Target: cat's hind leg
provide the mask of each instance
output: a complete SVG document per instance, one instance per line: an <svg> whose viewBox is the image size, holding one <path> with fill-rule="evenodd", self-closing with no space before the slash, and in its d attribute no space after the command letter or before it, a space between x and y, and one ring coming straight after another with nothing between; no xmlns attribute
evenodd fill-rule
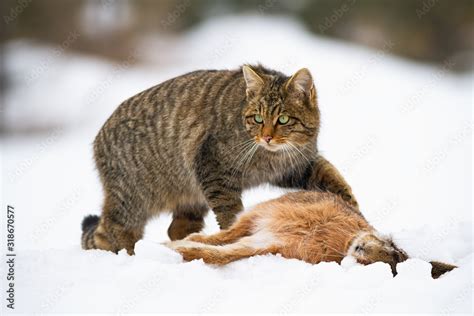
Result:
<svg viewBox="0 0 474 316"><path fill-rule="evenodd" d="M176 208L173 212L173 219L168 229L168 235L171 240L178 240L182 239L191 234L201 231L204 226L204 217L208 211L208 206L203 204L198 204L196 205L181 205Z"/></svg>
<svg viewBox="0 0 474 316"><path fill-rule="evenodd" d="M142 238L146 221L146 215L142 208L139 207L140 203L135 199L133 209L131 204L115 195L108 193L106 197L101 216L89 216L84 219L82 226L83 233L82 236L82 247L85 249L99 249L117 252L124 248L130 255L134 254L134 247L136 242Z"/></svg>

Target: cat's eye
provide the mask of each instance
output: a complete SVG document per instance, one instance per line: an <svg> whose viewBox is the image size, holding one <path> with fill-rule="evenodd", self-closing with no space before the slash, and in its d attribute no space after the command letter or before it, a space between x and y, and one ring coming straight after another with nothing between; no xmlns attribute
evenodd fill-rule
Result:
<svg viewBox="0 0 474 316"><path fill-rule="evenodd" d="M259 124L261 124L263 122L263 118L260 114L256 114L254 117L255 122Z"/></svg>
<svg viewBox="0 0 474 316"><path fill-rule="evenodd" d="M285 115L281 115L280 117L279 115L278 122L283 125L288 123L289 119L289 116Z"/></svg>

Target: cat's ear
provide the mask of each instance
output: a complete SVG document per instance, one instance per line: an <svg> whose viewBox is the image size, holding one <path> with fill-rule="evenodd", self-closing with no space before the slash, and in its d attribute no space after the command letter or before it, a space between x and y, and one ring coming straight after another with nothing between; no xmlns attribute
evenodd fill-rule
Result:
<svg viewBox="0 0 474 316"><path fill-rule="evenodd" d="M254 93L256 93L263 87L264 83L264 81L253 69L246 65L245 64L242 68L243 73L246 84L246 92L248 96Z"/></svg>
<svg viewBox="0 0 474 316"><path fill-rule="evenodd" d="M285 86L288 91L298 91L304 93L312 98L316 98L316 93L314 85L312 76L310 72L307 68L302 68L295 73L287 82Z"/></svg>

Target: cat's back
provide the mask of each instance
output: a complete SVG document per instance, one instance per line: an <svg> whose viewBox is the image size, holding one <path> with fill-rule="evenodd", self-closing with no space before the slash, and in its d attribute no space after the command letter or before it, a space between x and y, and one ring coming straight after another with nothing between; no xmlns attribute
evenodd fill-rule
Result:
<svg viewBox="0 0 474 316"><path fill-rule="evenodd" d="M180 148L193 150L190 145L199 143L199 138L208 133L218 129L227 128L241 111L239 105L245 96L244 79L240 70L198 70L170 79L139 93L123 102L108 119L99 132L94 143L96 156L100 155L105 147L115 144L115 148L122 150L131 144L139 151L144 147L154 147L148 151L166 148ZM180 157L166 157L171 159Z"/></svg>
<svg viewBox="0 0 474 316"><path fill-rule="evenodd" d="M178 123L182 126L192 117L191 114L198 118L202 119L204 115L208 115L218 110L220 104L219 99L225 96L227 104L234 99L241 99L242 91L244 91L243 81L243 77L240 71L222 70L198 70L172 78L139 93L133 96L121 103L111 116L104 127L111 127L117 123L121 123L131 121L136 121L148 125L158 124L162 123L164 127ZM190 120L189 124L194 123Z"/></svg>

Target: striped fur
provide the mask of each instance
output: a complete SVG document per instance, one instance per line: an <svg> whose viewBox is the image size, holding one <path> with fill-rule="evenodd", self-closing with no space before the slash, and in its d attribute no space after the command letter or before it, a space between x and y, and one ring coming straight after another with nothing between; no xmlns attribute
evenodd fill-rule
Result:
<svg viewBox="0 0 474 316"><path fill-rule="evenodd" d="M278 186L333 191L357 207L350 188L336 169L317 152L317 138L319 130L319 112L314 84L309 70L303 69L291 77L260 66L244 66L236 70L200 70L171 79L131 97L120 105L100 130L94 142L94 156L105 196L101 218L93 233L94 240L83 244L85 249L96 248L117 251L123 248L133 254L133 244L142 237L144 227L148 219L164 209L173 211L173 221L168 231L170 239L180 239L203 228L203 217L209 208L214 211L221 228L228 228L242 209L241 194L243 190L264 183L272 183ZM279 124L280 115L288 115L289 121L285 124ZM260 124L255 121L255 114L261 115L264 121ZM88 229L83 238L91 238Z"/></svg>

